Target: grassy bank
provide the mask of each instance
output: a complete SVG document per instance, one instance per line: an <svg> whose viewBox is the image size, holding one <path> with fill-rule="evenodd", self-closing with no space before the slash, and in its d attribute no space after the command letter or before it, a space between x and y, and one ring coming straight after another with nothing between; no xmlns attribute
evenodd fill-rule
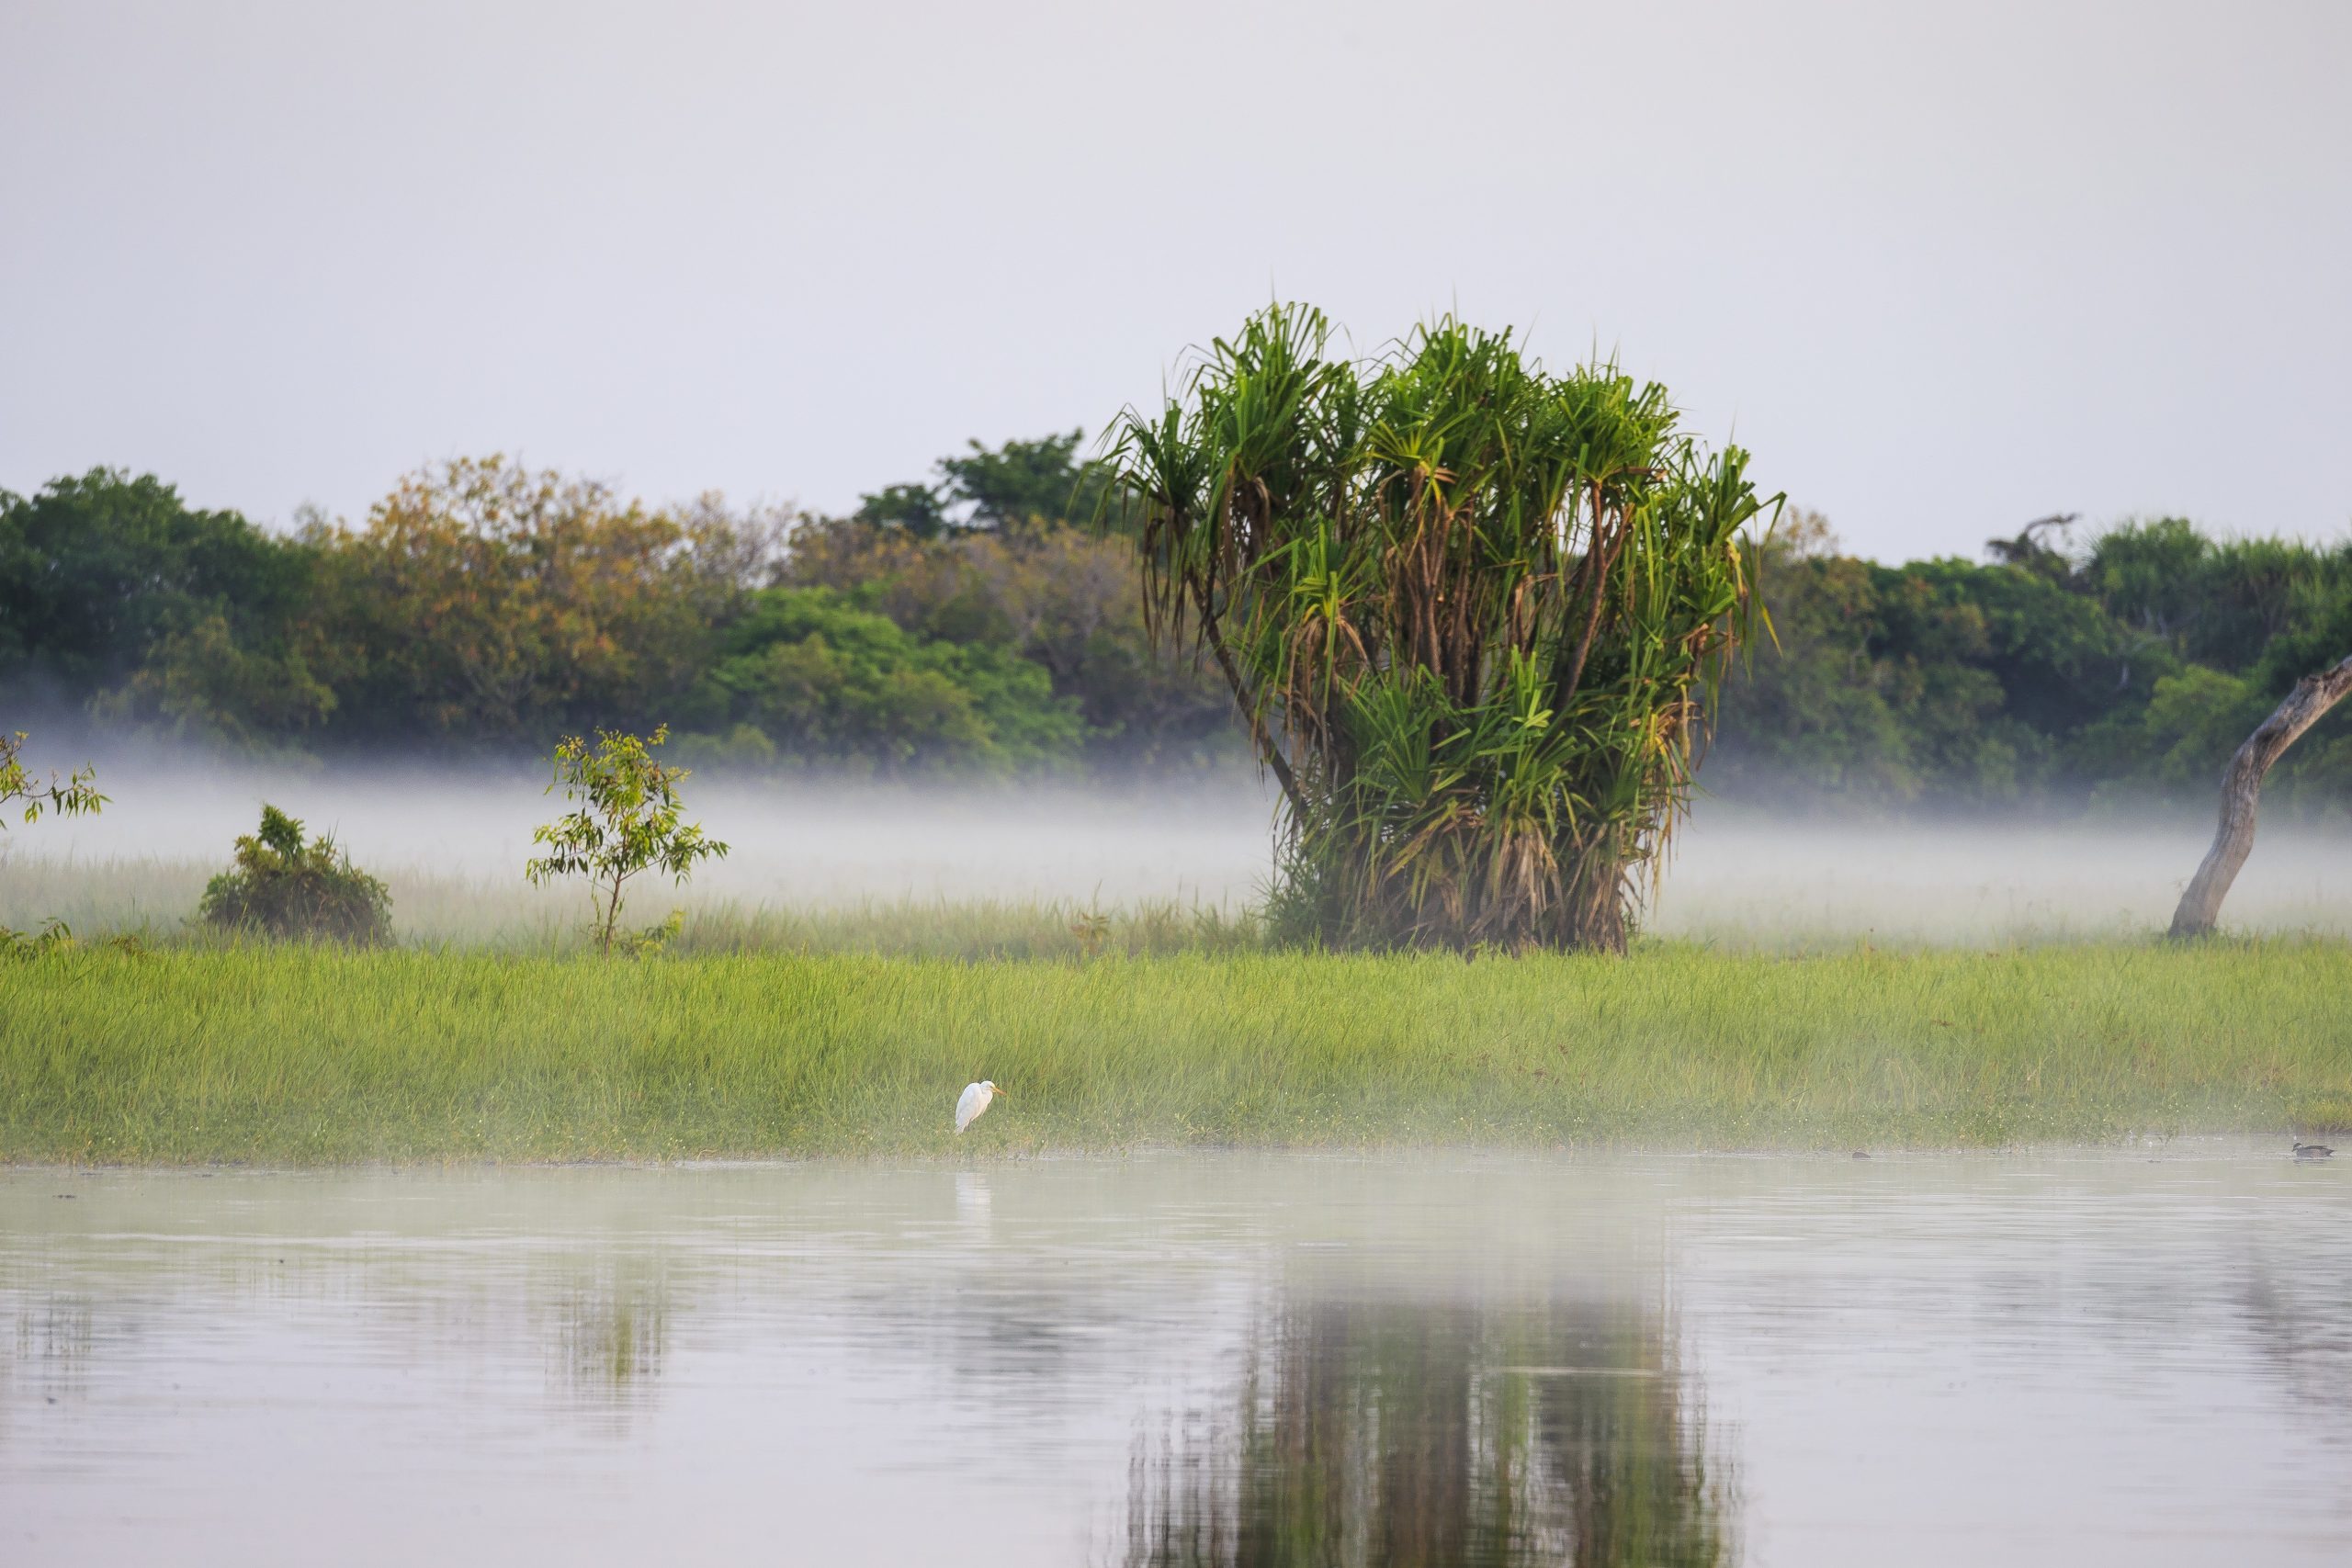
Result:
<svg viewBox="0 0 2352 1568"><path fill-rule="evenodd" d="M2301 941L2175 950L2119 945L1772 959L1652 949L1625 961L1552 957L1510 961L1262 954L984 964L856 955L716 955L606 965L576 957L288 949L79 952L0 968L0 1160L312 1162L1027 1151L1173 1143L1357 1146L1406 1143L1860 1146L1998 1144L2170 1132L2285 1132L2352 1117L2352 948ZM1009 1097L960 1145L945 1128L956 1090L980 1075L1002 1083Z"/></svg>

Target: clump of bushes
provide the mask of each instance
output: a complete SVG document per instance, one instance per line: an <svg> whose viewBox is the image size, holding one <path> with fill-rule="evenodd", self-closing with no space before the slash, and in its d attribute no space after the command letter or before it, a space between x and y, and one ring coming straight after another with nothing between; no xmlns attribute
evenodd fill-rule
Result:
<svg viewBox="0 0 2352 1568"><path fill-rule="evenodd" d="M45 921L37 933L29 933L0 925L0 959L28 961L72 949L74 942L70 928L63 922L53 918Z"/></svg>
<svg viewBox="0 0 2352 1568"><path fill-rule="evenodd" d="M224 930L258 932L280 939L326 939L365 945L390 940L390 894L384 882L357 869L327 834L304 840L302 822L266 803L257 834L237 838L234 868L211 879L198 910L202 922Z"/></svg>

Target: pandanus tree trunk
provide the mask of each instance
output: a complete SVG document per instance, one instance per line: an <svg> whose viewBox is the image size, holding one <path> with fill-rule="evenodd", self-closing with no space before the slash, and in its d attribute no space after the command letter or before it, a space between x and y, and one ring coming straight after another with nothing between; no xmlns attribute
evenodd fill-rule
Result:
<svg viewBox="0 0 2352 1568"><path fill-rule="evenodd" d="M2303 677L2281 704L2236 751L2223 773L2217 835L2177 908L2169 933L2174 940L2199 937L2212 931L2227 892L2253 850L2260 788L2267 773L2295 741L2352 690L2352 656L2332 668Z"/></svg>

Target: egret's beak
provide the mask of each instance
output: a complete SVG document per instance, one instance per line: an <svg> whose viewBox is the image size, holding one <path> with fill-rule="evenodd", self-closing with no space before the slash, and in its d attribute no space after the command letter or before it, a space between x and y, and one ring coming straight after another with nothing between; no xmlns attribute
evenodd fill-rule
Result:
<svg viewBox="0 0 2352 1568"><path fill-rule="evenodd" d="M992 1089L992 1094L997 1097L1005 1098L1009 1098L1008 1092L1000 1087Z"/></svg>

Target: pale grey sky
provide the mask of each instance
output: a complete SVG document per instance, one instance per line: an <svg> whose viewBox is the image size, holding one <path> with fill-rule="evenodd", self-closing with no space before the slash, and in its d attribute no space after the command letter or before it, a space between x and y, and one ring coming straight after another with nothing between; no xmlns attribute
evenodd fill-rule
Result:
<svg viewBox="0 0 2352 1568"><path fill-rule="evenodd" d="M1321 302L1367 349L1449 304L1482 324L1521 323L1555 361L1599 347L1671 387L1699 429L1753 447L1758 474L1880 557L1963 551L2043 512L2183 513L2233 531L2339 536L2352 521L2352 4L1485 4L742 3L0 0L0 486L21 490L100 462L159 471L194 501L280 521L306 499L353 515L419 462L500 448L668 500L707 489L835 509L962 445L1103 423L1125 400L1156 397L1165 366L1275 293Z"/></svg>

